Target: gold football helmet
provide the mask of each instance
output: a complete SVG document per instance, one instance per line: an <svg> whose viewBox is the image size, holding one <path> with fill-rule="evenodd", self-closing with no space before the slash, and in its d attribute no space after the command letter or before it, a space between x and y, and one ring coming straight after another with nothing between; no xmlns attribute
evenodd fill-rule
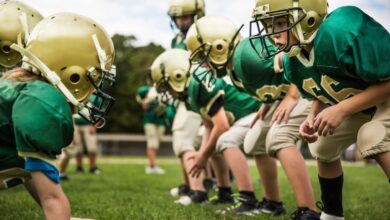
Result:
<svg viewBox="0 0 390 220"><path fill-rule="evenodd" d="M38 22L43 19L42 15L39 12L25 4L17 1L9 1L8 0L0 2L0 64L4 67L9 68L15 66L21 59L21 55L17 52L11 49L10 46L14 43L18 43L25 45L27 39L29 34Z"/></svg>
<svg viewBox="0 0 390 220"><path fill-rule="evenodd" d="M252 38L262 38L283 32L287 32L289 39L290 30L295 38L299 41L298 45L289 45L289 41L283 46L279 47L276 53L271 54L267 51L269 57L284 50L289 56L294 56L298 54L301 47L311 43L315 37L320 25L327 15L327 11L328 7L327 0L287 0L283 1L277 0L257 0L252 16L254 20L251 21L250 28L250 34ZM277 20L286 22L286 29L275 31L274 27ZM263 28L260 28L259 21L262 23ZM268 27L266 27L266 23L268 23ZM262 40L263 44L266 41Z"/></svg>
<svg viewBox="0 0 390 220"><path fill-rule="evenodd" d="M180 94L184 94L186 89L187 84L190 78L190 65L189 61L190 55L188 51L181 49L174 49L168 50L159 55L154 61L151 67L150 66L152 80L156 87L157 91L161 93L166 91L173 92ZM183 100L183 97L179 97L179 99Z"/></svg>
<svg viewBox="0 0 390 220"><path fill-rule="evenodd" d="M107 81L111 86L115 81L114 64L114 48L113 43L110 37L102 27L94 21L86 17L77 14L69 13L58 13L43 19L34 29L30 35L27 42L26 49L15 44L10 47L20 52L23 56L23 62L22 67L32 72L43 76L66 96L69 102L73 104L78 111L82 110L85 116L95 123L104 117L110 109L114 101L112 97L102 91L103 86ZM88 98L93 92L96 100L88 102Z"/></svg>
<svg viewBox="0 0 390 220"><path fill-rule="evenodd" d="M232 57L234 49L238 44L241 38L239 34L242 27L238 28L227 18L220 16L205 16L194 23L190 28L187 34L186 40L187 48L191 53L190 60L192 64L198 65L198 67L207 65L210 70L215 70L219 78L225 74L226 74L227 65Z"/></svg>
<svg viewBox="0 0 390 220"><path fill-rule="evenodd" d="M198 19L204 16L205 14L205 5L204 0L171 0L169 4L168 15L173 18L188 15L196 15Z"/></svg>

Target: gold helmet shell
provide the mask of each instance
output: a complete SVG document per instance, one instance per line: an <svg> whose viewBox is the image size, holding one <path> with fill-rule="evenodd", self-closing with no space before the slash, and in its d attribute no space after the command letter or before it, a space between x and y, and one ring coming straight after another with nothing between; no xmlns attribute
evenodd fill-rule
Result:
<svg viewBox="0 0 390 220"><path fill-rule="evenodd" d="M159 55L154 61L150 68L151 72L151 77L153 81L156 85L157 90L161 92L161 88L166 82L175 92L182 92L185 90L187 82L190 76L189 73L190 66L189 59L190 55L188 51L179 48L175 48L166 51Z"/></svg>
<svg viewBox="0 0 390 220"><path fill-rule="evenodd" d="M178 17L188 15L196 15L198 19L204 16L205 14L205 5L204 0L171 0L169 4L168 15L171 17Z"/></svg>
<svg viewBox="0 0 390 220"><path fill-rule="evenodd" d="M293 35L303 44L307 44L311 42L314 38L317 30L322 22L325 18L327 14L328 5L326 0L282 0L284 1L276 0L257 0L256 5L253 11L252 17L256 20L262 21L280 16L288 16L290 25L291 24L294 26L292 30Z"/></svg>
<svg viewBox="0 0 390 220"><path fill-rule="evenodd" d="M20 60L22 56L18 52L11 49L10 46L14 43L18 43L19 40L23 45L25 42L25 40L28 36L37 23L43 19L42 15L39 12L27 5L18 1L9 1L8 0L0 2L0 65L9 68L15 66ZM27 31L29 33L24 33Z"/></svg>
<svg viewBox="0 0 390 220"><path fill-rule="evenodd" d="M193 53L202 52L214 65L222 65L226 64L231 57L234 49L240 40L239 29L234 23L227 18L222 16L205 16L194 23L190 28L187 34L186 39L187 49L192 53L191 57L198 56Z"/></svg>
<svg viewBox="0 0 390 220"><path fill-rule="evenodd" d="M103 76L103 72L108 72L113 68L114 54L114 48L112 40L103 27L98 24L94 21L81 15L70 13L58 13L43 19L34 29L30 35L26 47L27 51L40 60L40 62L25 55L23 58L23 67L33 71L46 77L49 75L39 63L41 62L52 72L57 75L62 83L78 102L84 102L95 90L95 86L100 84Z"/></svg>

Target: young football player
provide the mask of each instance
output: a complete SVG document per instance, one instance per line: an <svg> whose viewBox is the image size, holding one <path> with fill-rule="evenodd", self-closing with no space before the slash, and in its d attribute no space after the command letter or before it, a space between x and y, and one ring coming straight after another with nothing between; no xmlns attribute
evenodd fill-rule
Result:
<svg viewBox="0 0 390 220"><path fill-rule="evenodd" d="M204 64L215 71L217 76L222 77L229 73L233 82L241 90L246 91L245 87L235 73L236 67L241 75L244 68L246 74L251 75L251 79L245 82L250 84L254 90L250 94L265 103L260 109L254 120L262 119L246 134L244 148L245 152L254 156L264 186L264 198L259 209L266 214L280 215L285 213L284 206L280 199L277 184L276 166L275 162L269 155L280 159L293 186L294 191L297 196L298 206L307 209L315 209L314 198L304 161L298 150L294 147L298 138L298 124L295 124L295 134L293 129L295 121L300 119L303 121L308 111L308 104L304 101L300 102L301 107L296 109L290 119L290 124L280 123L282 121L288 121L290 115L299 100L299 96L294 88L289 89L289 85L284 82L281 70L277 63L270 61L264 64L252 59L251 48L247 48L247 40L244 40L244 44L236 56L236 63L232 62L233 55L240 40L239 30L228 18L217 16L206 16L196 22L189 30L187 36L187 48L192 51L191 62L199 66ZM207 84L209 80L209 75L214 73L210 71L206 74L195 74L194 78ZM261 77L252 76L262 64L266 67L267 72L263 74L260 68ZM290 159L298 156L299 163ZM245 50L245 58L241 53ZM267 169L264 167L273 167Z"/></svg>
<svg viewBox="0 0 390 220"><path fill-rule="evenodd" d="M204 0L171 0L169 4L168 14L171 19L171 25L172 29L177 29L178 33L174 37L171 42L171 48L177 48L186 49L185 38L188 30L195 20L204 16L205 12L205 5ZM176 110L172 128L173 138L173 145L174 151L181 151L180 148L186 148L187 143L193 143L193 138L195 138L192 134L193 130L200 129L201 120L200 115L186 109L185 104L181 102L175 102ZM186 195L190 192L188 176L185 171L182 159L181 164L182 166L184 183L170 190L172 196L180 195ZM204 178L204 185L208 188L213 185L213 181L209 178Z"/></svg>
<svg viewBox="0 0 390 220"><path fill-rule="evenodd" d="M162 138L165 132L165 110L166 106L162 103L160 101L157 96L158 96L156 89L148 84L137 89L137 93L136 100L141 106L144 112L143 113L144 131L147 142L147 149L148 165L145 169L145 173L148 174L155 173L159 174L163 174L166 172L156 164L156 154L160 144Z"/></svg>
<svg viewBox="0 0 390 220"><path fill-rule="evenodd" d="M183 110L188 112L190 117L186 118L187 122L186 124L181 124L181 129L174 130L173 134L181 137L183 139L173 139L173 148L175 155L181 159L183 173L186 179L186 183L180 186L177 193L182 196L174 202L184 205L188 205L192 203L202 203L208 201L208 195L202 183L202 179L193 177L187 175L189 168L193 165L192 161L188 159L192 152L195 152L197 148L196 140L201 121L199 120L195 120L197 115L193 112L185 110ZM184 75L189 67L188 58L188 53L182 49L174 49L169 52L165 52L159 55L154 61L150 68L151 78L159 92L167 92L163 77L167 74L171 75L178 74ZM176 144L179 140L180 145ZM182 122L180 120L174 123Z"/></svg>
<svg viewBox="0 0 390 220"><path fill-rule="evenodd" d="M202 83L195 79L189 71L189 62L177 62L179 57L183 57L188 60L190 55L185 51L178 49L174 49L163 53L168 59L162 61L159 66L161 74L159 78L153 80L159 84L171 93L172 96L186 102L190 109L201 114L205 127L205 131L201 146L198 152L191 152L189 158L193 165L188 167L188 171L191 177L198 177L200 173L205 167L209 157L216 158L223 156L230 168L237 182L240 194L238 198L239 203L230 209L219 210L225 214L239 214L251 215L258 212L258 204L254 193L248 166L245 156L240 149L243 143L246 132L249 130L249 126L261 104L257 101L246 94L238 91L234 86L230 85L221 79L210 76L210 84ZM219 172L218 169L216 173L218 181L224 180L225 184L229 184L227 172ZM272 195L277 191L277 187L265 189L267 194ZM198 68L197 71L209 71L206 69ZM277 168L272 166L270 169Z"/></svg>
<svg viewBox="0 0 390 220"><path fill-rule="evenodd" d="M291 86L283 78L283 72L279 57L268 60L261 60L252 48L249 39L244 39L240 44L239 30L228 18L217 16L206 16L198 21L189 31L187 37L188 50L193 51L192 60L196 63L207 65L215 69L220 76L229 73L233 83L239 88L260 100L263 104L254 120L257 121L253 129L246 135L244 147L245 152L254 156L258 166L259 173L263 181L267 182L262 163L266 154L279 159L284 169L296 196L298 212L305 212L307 216L318 218L315 208L315 200L308 173L304 160L296 146L296 142L300 139L299 134L299 126L305 119L309 112L310 103L300 98L299 94L295 86ZM280 200L272 200L265 195L262 211L269 214L279 215L284 211L280 204ZM196 76L201 80L206 76ZM267 46L273 48L270 42ZM257 40L256 45L261 44Z"/></svg>
<svg viewBox="0 0 390 220"><path fill-rule="evenodd" d="M0 156L0 188L5 189L23 183L37 203L42 207L46 219L70 219L70 207L67 198L59 184L59 175L54 163L56 156L61 153L61 149L69 145L73 138L73 129L72 112L79 112L94 123L104 123L104 118L114 99L100 89L108 79L111 84L114 80L114 74L110 73L114 57L114 47L110 37L101 26L92 20L80 15L68 13L58 13L44 19L36 25L29 37L25 47L14 43L10 45L10 49L15 50L23 56L22 68L12 70L0 79L0 103L1 107L0 126L0 143L1 147ZM83 105L94 91L104 101L102 106ZM35 11L29 10L29 16L36 16Z"/></svg>
<svg viewBox="0 0 390 220"><path fill-rule="evenodd" d="M283 59L284 73L287 80L296 85L304 98L313 99L311 112L300 128L301 135L309 142L312 155L317 159L319 180L321 191L321 197L324 207L320 219L343 219L342 193L343 183L343 172L339 157L345 149L357 140L357 145L363 157L367 158L371 157L376 159L390 180L390 140L389 136L390 120L390 80L390 66L387 58L390 51L390 36L386 29L358 8L351 6L341 7L328 14L327 0L303 0L299 1L289 0L258 0L253 15L257 26L263 25L264 29L259 31L254 37L259 37L264 44L266 38L270 39L278 48L273 53L263 46L263 54L269 57L284 50L288 56Z"/></svg>

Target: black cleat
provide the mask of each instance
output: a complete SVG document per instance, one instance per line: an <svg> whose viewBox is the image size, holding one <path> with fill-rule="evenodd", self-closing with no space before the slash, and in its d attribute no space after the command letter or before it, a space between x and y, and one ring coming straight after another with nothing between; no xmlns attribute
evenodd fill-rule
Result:
<svg viewBox="0 0 390 220"><path fill-rule="evenodd" d="M217 213L225 215L238 215L253 216L260 213L257 208L257 204L259 202L254 198L248 197L244 195L239 195L235 204L229 207L222 209L216 211Z"/></svg>
<svg viewBox="0 0 390 220"><path fill-rule="evenodd" d="M99 168L95 167L91 168L90 168L89 172L92 174L96 174L97 175L101 174L101 170Z"/></svg>
<svg viewBox="0 0 390 220"><path fill-rule="evenodd" d="M196 191L198 190L190 192L190 195L181 196L178 200L175 201L176 204L178 204L186 206L195 203L193 204L198 204L203 203L208 201L208 196L207 192L201 191Z"/></svg>
<svg viewBox="0 0 390 220"><path fill-rule="evenodd" d="M189 195L190 193L190 188L189 186L185 184L182 184L177 187L172 188L170 191L171 196L176 197L180 196Z"/></svg>
<svg viewBox="0 0 390 220"><path fill-rule="evenodd" d="M206 191L209 191L215 188L216 186L216 184L214 180L207 178L206 177L203 181L203 185Z"/></svg>
<svg viewBox="0 0 390 220"><path fill-rule="evenodd" d="M210 204L214 205L229 204L234 204L234 202L235 202L231 192L221 191L219 189L217 196L214 197L209 200Z"/></svg>
<svg viewBox="0 0 390 220"><path fill-rule="evenodd" d="M258 202L258 208L260 212L266 214L274 216L278 216L286 214L286 210L284 205L283 202L276 202L263 198L263 200Z"/></svg>
<svg viewBox="0 0 390 220"><path fill-rule="evenodd" d="M305 207L303 208L299 208L290 215L291 219L294 220L320 220L320 214L316 212Z"/></svg>
<svg viewBox="0 0 390 220"><path fill-rule="evenodd" d="M76 169L76 173L84 173L84 171L83 167L77 166Z"/></svg>

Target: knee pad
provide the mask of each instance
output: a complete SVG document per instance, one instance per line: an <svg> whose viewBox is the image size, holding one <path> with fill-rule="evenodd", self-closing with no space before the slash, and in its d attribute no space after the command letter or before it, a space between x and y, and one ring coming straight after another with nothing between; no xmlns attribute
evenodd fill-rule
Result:
<svg viewBox="0 0 390 220"><path fill-rule="evenodd" d="M259 119L247 133L244 139L244 145L243 143L244 152L247 154L253 154L254 151L255 153L256 147L265 147L265 140L268 132L268 128L267 123Z"/></svg>
<svg viewBox="0 0 390 220"><path fill-rule="evenodd" d="M358 132L357 143L358 148L360 152L364 152L373 148L377 146L383 141L385 140L387 132L386 128L381 121L371 121L366 123L360 128Z"/></svg>

